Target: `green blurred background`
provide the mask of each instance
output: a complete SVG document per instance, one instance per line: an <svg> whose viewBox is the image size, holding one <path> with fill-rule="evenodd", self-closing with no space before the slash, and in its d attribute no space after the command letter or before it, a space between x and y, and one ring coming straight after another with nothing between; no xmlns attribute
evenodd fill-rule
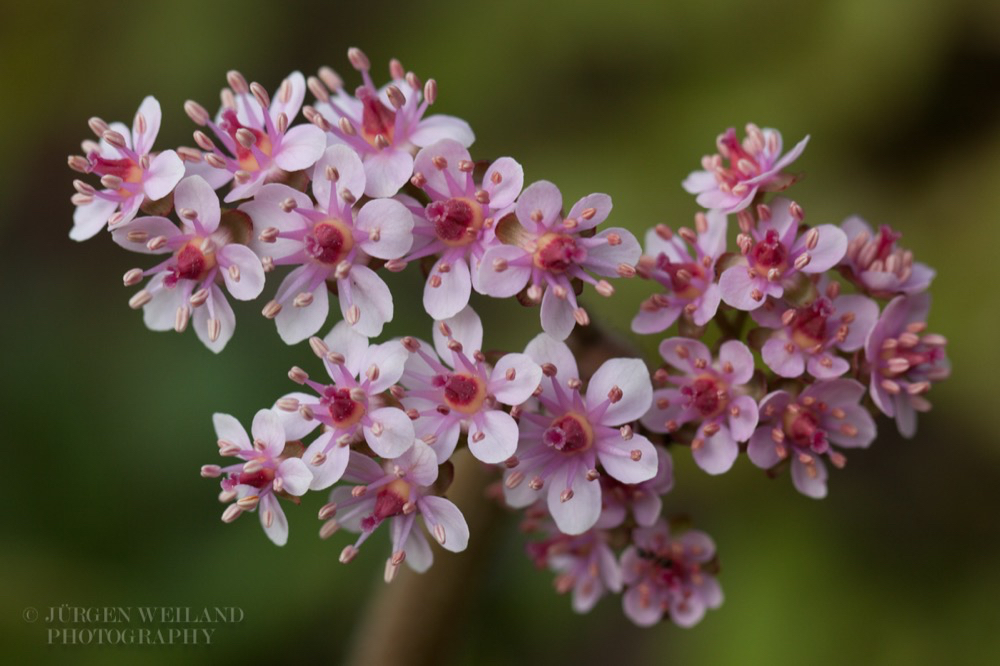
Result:
<svg viewBox="0 0 1000 666"><path fill-rule="evenodd" d="M986 0L683 2L320 3L182 2L164 3L4 3L0 34L0 112L5 160L0 161L0 267L7 324L0 329L5 464L0 631L5 663L290 663L290 656L335 664L346 654L366 599L380 582L386 537L379 534L347 568L335 560L348 535L318 540L317 497L290 511L290 544L280 550L265 539L254 515L227 526L218 521L217 483L199 478L199 465L217 461L210 414L222 410L244 420L293 386L284 377L289 365L313 363L308 347L285 348L255 304L237 307L238 331L223 355L211 355L193 336L147 332L120 282L123 271L149 262L113 246L106 234L80 245L70 241L72 177L64 161L87 135L88 116L129 121L143 96L153 93L165 108L158 148L192 144L190 123L180 107L190 97L213 109L227 69L237 68L272 91L286 73L331 64L355 84L344 54L349 45L366 49L382 82L389 57L440 83L438 110L466 117L477 133L476 157L514 156L524 165L527 182L544 178L559 183L568 202L595 190L614 196L613 222L639 233L654 223L688 224L697 206L678 186L723 129L750 121L781 129L789 146L808 132L813 139L797 166L809 175L793 192L812 222L838 222L852 213L898 227L918 258L938 268L930 328L949 337L954 376L930 394L935 406L913 441L900 441L887 421L873 449L851 455L847 469L831 473L830 497L818 503L796 494L787 476L771 482L744 458L722 479L700 473L683 449L675 457L678 487L665 501L668 511L688 513L719 543L726 603L694 630L634 628L622 617L619 598L606 598L591 615L577 617L551 587L551 573L533 570L512 517L467 604L438 663L926 664L994 662L1000 651L1000 542L996 515L1000 469L995 407L987 403L998 374L997 252L1000 239L1000 4ZM46 647L44 622L25 623L21 610L66 604L82 606L240 606L245 621L218 631L210 647ZM493 302L482 308L489 346L521 346L536 332L537 314ZM398 314L386 333L428 335L429 319L403 304L419 303L421 285L409 274L393 278ZM646 288L635 280L610 301L586 299L596 320L625 329ZM456 556L439 552L437 567Z"/></svg>

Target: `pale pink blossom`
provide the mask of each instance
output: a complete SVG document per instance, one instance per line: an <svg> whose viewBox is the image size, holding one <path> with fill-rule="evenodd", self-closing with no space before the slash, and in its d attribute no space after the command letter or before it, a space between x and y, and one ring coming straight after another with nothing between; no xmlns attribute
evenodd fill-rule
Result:
<svg viewBox="0 0 1000 666"><path fill-rule="evenodd" d="M318 98L312 119L328 131L331 141L348 145L361 157L367 178L364 194L371 197L391 197L413 176L413 156L417 149L431 145L443 139L451 139L466 147L472 144L475 137L467 122L458 118L445 115L424 116L437 97L437 83L432 79L422 86L415 74L406 72L398 61L393 60L390 66L392 81L381 89L376 88L370 74L370 61L357 47L347 51L351 65L362 75L363 83L352 96L345 91L341 80L329 69L321 70L321 79L310 80L310 89Z"/></svg>
<svg viewBox="0 0 1000 666"><path fill-rule="evenodd" d="M440 464L451 457L462 429L467 432L470 452L484 463L501 463L515 453L518 440L518 424L500 405L516 406L526 402L539 385L542 375L540 366L525 354L510 353L503 355L493 368L488 365L481 351L483 328L478 315L468 306L456 316L441 322L435 327L433 336L436 353L411 337L403 342L412 349L402 380L407 389L402 404L420 417L415 420L416 435L432 447Z"/></svg>
<svg viewBox="0 0 1000 666"><path fill-rule="evenodd" d="M715 315L721 300L721 293L715 277L715 263L726 250L727 218L717 210L696 216L696 231L684 228L676 235L663 224L646 232L646 254L639 261L638 272L641 277L657 280L664 288L664 293L651 296L642 303L639 314L632 320L632 330L643 335L665 331L684 313L697 326L705 326Z"/></svg>
<svg viewBox="0 0 1000 666"><path fill-rule="evenodd" d="M809 275L822 273L837 265L846 252L847 238L843 231L833 225L819 225L799 235L799 224L803 215L799 205L782 198L776 198L769 206L762 209L766 212L749 234L741 234L738 240L742 253L736 264L728 268L721 274L719 282L722 300L729 305L740 310L753 310L761 306L767 297L780 298L799 272Z"/></svg>
<svg viewBox="0 0 1000 666"><path fill-rule="evenodd" d="M478 186L471 174L475 165L467 149L454 140L445 139L423 149L415 156L413 181L431 198L430 203L416 211L417 221L413 231L418 241L406 260L410 261L429 256L440 255L431 269L424 290L424 308L433 319L442 320L454 316L466 306L473 288L479 291L479 264L487 248L496 244L495 223L513 210L513 205L523 185L523 170L516 161L508 157L499 158L487 168Z"/></svg>
<svg viewBox="0 0 1000 666"><path fill-rule="evenodd" d="M663 340L659 348L662 358L681 374L669 374L666 379L678 388L657 389L653 395L652 406L642 419L643 425L653 432L673 433L686 423L698 423L698 428L691 442L692 453L696 463L709 474L722 474L731 468L739 453L738 443L748 440L757 425L758 413L756 401L746 393L746 384L751 380L754 370L753 354L741 341L729 340L722 344L715 360L705 343L688 338L676 337Z"/></svg>
<svg viewBox="0 0 1000 666"><path fill-rule="evenodd" d="M330 496L330 501L319 513L326 522L322 533L327 536L340 527L361 534L356 542L345 547L340 556L341 563L348 563L356 557L360 547L384 521L390 521L391 555L386 561L385 582L391 582L404 561L416 572L426 571L433 562L433 555L423 531L416 527L416 519L420 517L426 529L444 549L454 552L464 551L469 541L469 528L459 508L433 487L439 471L435 455L426 444L417 439L406 453L392 461L385 461L381 466L369 457L353 452L343 480L360 485L334 488Z"/></svg>
<svg viewBox="0 0 1000 666"><path fill-rule="evenodd" d="M94 237L107 223L112 227L119 227L133 219L145 200L155 201L167 197L185 174L184 164L174 150L168 150L155 154L150 151L160 128L161 112L159 102L149 95L143 101L136 114L131 132L123 123L107 123L95 117L89 123L98 137L100 143L84 142L85 157L75 156L70 158L70 166L78 171L99 175L105 189L99 190L81 181L74 181L78 192L73 199L75 205L74 224L69 236L74 240L81 241Z"/></svg>
<svg viewBox="0 0 1000 666"><path fill-rule="evenodd" d="M748 456L755 465L764 469L771 469L786 459L790 460L793 484L801 494L818 499L827 496L827 471L822 458L826 457L835 467L843 467L847 459L833 445L845 448L867 448L876 437L876 426L870 413L860 402L866 392L864 386L855 380L839 378L814 383L796 397L782 390L771 393L760 402L760 423L750 440L747 450Z"/></svg>
<svg viewBox="0 0 1000 666"><path fill-rule="evenodd" d="M755 125L749 123L746 127L746 137L741 143L737 138L735 129L731 128L717 138L718 154L703 157L702 164L704 170L692 172L682 184L685 190L692 194L697 194L697 203L705 208L719 210L725 213L735 213L749 206L759 191L767 192L784 190L794 182L794 176L783 173L784 169L800 156L809 140L808 135L789 152L782 156L782 137L777 130L766 128L762 130ZM728 166L724 166L723 160L728 161Z"/></svg>
<svg viewBox="0 0 1000 666"><path fill-rule="evenodd" d="M112 234L113 240L124 248L141 253L170 255L167 259L147 270L133 269L124 275L126 285L136 284L144 277L153 276L129 302L132 308L143 307L144 321L150 330L161 331L173 329L181 333L191 321L199 339L214 352L220 352L232 336L235 328L235 316L219 284L224 284L229 293L238 300L252 300L262 292L265 278L260 259L246 246L249 230L236 223L220 223L222 219L219 201L212 187L197 175L181 180L174 193L174 202L181 221L181 228L164 217L142 217L115 229Z"/></svg>
<svg viewBox="0 0 1000 666"><path fill-rule="evenodd" d="M203 150L208 151L205 160L226 176L213 183L217 187L231 180L236 181L224 201L230 202L253 197L265 183L280 179L289 173L308 169L321 157L326 147L326 139L323 131L311 124L290 127L302 106L306 87L303 75L295 71L281 83L272 100L260 84L249 84L241 74L232 70L227 76L229 87L223 93L223 105L216 120L211 119L203 107L189 100L184 109L196 124L209 127L226 151L221 150L209 137L200 131L195 133L195 140Z"/></svg>
<svg viewBox="0 0 1000 666"><path fill-rule="evenodd" d="M606 592L619 593L622 588L622 576L620 564L608 543L608 535L604 530L593 529L576 536L567 535L560 532L552 525L547 525L548 535L544 540L527 543L527 552L538 568L548 568L556 573L555 586L558 593L563 594L572 591L572 607L576 613L588 613Z"/></svg>
<svg viewBox="0 0 1000 666"><path fill-rule="evenodd" d="M494 246L487 250L480 264L479 284L483 293L498 298L510 298L530 284L527 294L529 300L541 303L542 330L558 340L566 339L577 323L583 325L589 322L589 315L578 305L571 279L576 278L593 285L600 294L610 297L614 287L604 279L598 280L589 273L605 277L630 276L635 274L635 265L641 254L641 248L633 235L623 228L610 228L595 234L589 233L608 217L612 207L611 198L605 194L591 194L578 201L564 218L562 195L555 185L545 180L529 185L521 194L515 207L516 219L503 223L497 232L504 244Z"/></svg>
<svg viewBox="0 0 1000 666"><path fill-rule="evenodd" d="M608 475L603 475L600 479L602 490L602 513L597 523L598 527L609 529L623 524L630 513L638 525L646 527L653 525L660 516L662 508L662 496L671 490L674 484L672 459L667 449L659 445L653 445L657 452L657 473L652 479L635 484L623 483Z"/></svg>
<svg viewBox="0 0 1000 666"><path fill-rule="evenodd" d="M324 384L312 379L300 368L294 368L288 373L291 379L312 389L317 395L295 392L277 400L276 407L289 438L300 439L322 424L323 432L310 446L304 457L307 462L316 468L316 489L330 486L344 470L347 447L362 440L379 456L388 459L396 458L410 448L415 437L411 419L400 408L387 405L385 394L402 376L408 353L399 340L370 346L367 339L353 331L346 322L339 322L323 340L314 337L310 342L313 350L323 361L332 383Z"/></svg>
<svg viewBox="0 0 1000 666"><path fill-rule="evenodd" d="M916 431L917 412L926 412L932 407L925 395L934 383L949 377L951 368L945 352L946 340L942 335L925 333L930 305L930 295L924 293L914 295L898 296L889 303L865 342L865 355L870 366L870 392L875 405L887 416L895 418L900 433L907 438L913 437Z"/></svg>
<svg viewBox="0 0 1000 666"><path fill-rule="evenodd" d="M925 264L914 261L912 252L896 246L901 234L882 224L876 233L861 217L853 216L843 222L841 227L848 237L848 247L841 264L847 277L860 288L874 295L888 297L898 294L914 294L927 290L936 272Z"/></svg>
<svg viewBox="0 0 1000 666"><path fill-rule="evenodd" d="M244 512L258 510L261 523L267 536L278 546L286 545L288 534L288 523L277 497L302 496L308 489L313 475L299 456L294 443L286 446L286 436L276 415L270 410L264 409L255 414L251 429L252 441L238 421L230 415L217 413L213 417L221 455L239 457L243 462L223 467L208 465L202 467L202 477L213 478L225 473L220 500L230 503L221 518L226 522L232 522Z"/></svg>
<svg viewBox="0 0 1000 666"><path fill-rule="evenodd" d="M515 459L508 461L504 482L504 493L508 504L514 507L528 506L539 499L539 492L544 486L549 511L559 529L566 534L581 534L596 525L602 509L600 474L608 474L624 483L636 484L653 478L657 472L657 452L647 438L633 432L630 423L645 414L652 400L652 386L648 371L642 360L618 358L607 361L592 375L584 395L575 359L567 346L543 333L530 342L524 353L542 365L544 375L537 400L540 410L524 409L519 411L520 439ZM603 472L596 469L599 462Z"/></svg>
<svg viewBox="0 0 1000 666"><path fill-rule="evenodd" d="M287 344L294 344L314 335L323 325L329 313L328 281L335 284L343 318L360 334L375 338L393 315L393 300L387 284L367 265L371 259L393 260L402 257L412 245L413 216L402 203L389 199L373 199L355 210L354 204L364 190L366 176L358 156L346 146L330 146L316 165L311 188L316 204L304 193L279 183L265 185L253 200L240 207L253 221L256 237L251 246L273 266L297 266L284 279L275 296L264 308L264 315L275 320L280 336Z"/></svg>
<svg viewBox="0 0 1000 666"><path fill-rule="evenodd" d="M623 581L627 589L623 596L623 606L626 616L639 626L651 626L661 621L666 615L676 625L688 628L700 622L707 610L718 608L723 600L723 594L714 574L717 569L715 544L706 533L692 529L677 537L672 536L665 521L661 520L653 526L637 528L632 533L632 544L622 553L621 560Z"/></svg>

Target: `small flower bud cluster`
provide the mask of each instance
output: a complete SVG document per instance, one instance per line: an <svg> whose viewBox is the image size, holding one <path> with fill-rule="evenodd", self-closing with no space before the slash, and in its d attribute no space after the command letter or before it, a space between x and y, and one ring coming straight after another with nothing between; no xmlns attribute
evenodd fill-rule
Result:
<svg viewBox="0 0 1000 666"><path fill-rule="evenodd" d="M218 479L225 523L255 510L269 539L283 546L289 527L282 505L311 491L324 493L319 532L325 540L342 528L357 535L339 553L348 564L382 523L389 522L385 581L392 581L403 563L420 573L434 562L428 535L449 552L465 550L471 533L460 509L447 496L461 449L497 473L496 497L524 514L524 530L543 535L527 545L535 564L554 570L558 592L572 592L574 610L586 613L608 592L621 594L624 614L641 627L668 620L689 628L722 603L715 546L708 534L673 523L663 516L663 497L674 485L671 449L689 448L696 464L712 476L729 471L742 454L773 476L788 467L796 490L815 499L827 495L827 464L844 467L843 449L868 447L876 437L875 409L895 419L902 434L912 436L932 384L949 375L944 338L926 331L932 271L897 244L899 233L851 217L841 225L805 223L805 210L784 193L798 178L786 169L803 153L808 137L784 154L780 132L748 125L744 141L730 128L682 185L705 208L688 228L658 224L646 234L645 253L629 230L602 226L613 210L608 194L589 194L566 209L560 189L544 179L525 186L523 168L511 157L476 162L469 151L475 135L464 119L428 113L439 89L392 60L387 84L376 88L367 55L351 48L347 56L362 82L352 93L329 67L308 78L295 71L273 92L230 71L215 115L193 100L184 105L197 147L151 153L162 115L155 98L144 99L130 131L121 123L89 122L98 141L87 141L69 167L100 178L100 188L77 179L72 239L86 240L107 226L115 243L137 253L163 255L159 264L126 272L125 286L141 286L129 301L153 331L193 327L204 345L219 353L236 330L228 296L250 301L269 291L261 311L288 345L307 341L315 359L287 372L299 387L255 414L249 434L232 415L214 415L219 454L234 463L202 466L202 476ZM639 276L655 287L631 323L635 334L660 336L658 369L639 358L574 355L575 328L591 324L583 297L614 295L613 279ZM470 305L473 293L540 307L541 332L523 350L486 353L482 321ZM430 341L411 336L375 342L395 313L395 302L382 274L421 270L424 309L433 321ZM735 214L740 229L731 249L727 222ZM267 275L281 272L280 284L267 285ZM341 317L330 316L331 298L338 302Z"/></svg>

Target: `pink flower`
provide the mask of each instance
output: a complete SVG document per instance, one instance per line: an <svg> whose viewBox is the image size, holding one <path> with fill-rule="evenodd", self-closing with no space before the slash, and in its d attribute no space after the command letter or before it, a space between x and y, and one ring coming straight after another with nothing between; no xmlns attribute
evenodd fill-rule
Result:
<svg viewBox="0 0 1000 666"><path fill-rule="evenodd" d="M476 458L486 463L501 463L514 455L518 440L518 424L499 405L519 405L528 400L539 385L542 375L541 367L525 354L507 353L490 369L481 351L483 328L478 315L468 306L455 317L442 322L434 330L434 344L437 354L410 337L403 342L412 350L402 381L408 389L401 402L412 412L420 415L415 422L417 436L433 447L440 465L453 454L461 429L467 430L469 449ZM451 359L445 365L439 359Z"/></svg>
<svg viewBox="0 0 1000 666"><path fill-rule="evenodd" d="M218 187L234 178L236 183L224 200L230 202L254 196L264 184L280 177L284 174L309 168L320 158L326 147L325 134L311 123L288 128L301 108L305 92L305 81L302 73L294 72L282 82L272 102L263 87L256 83L248 84L240 72L230 71L227 77L230 88L223 92L223 104L218 121L213 121L204 108L192 101L185 103L185 110L196 124L209 127L227 151L222 151L209 137L200 131L195 132L195 140L202 149L209 152L205 157L208 163L229 175L214 184Z"/></svg>
<svg viewBox="0 0 1000 666"><path fill-rule="evenodd" d="M658 466L656 476L646 481L635 484L625 484L605 474L600 478L603 504L602 511L597 526L608 529L619 526L625 522L629 510L638 525L646 527L652 526L660 516L662 508L662 496L671 490L674 484L672 458L666 448L654 444L657 455Z"/></svg>
<svg viewBox="0 0 1000 666"><path fill-rule="evenodd" d="M746 345L734 339L721 344L718 359L714 361L708 348L698 340L676 337L663 340L658 350L666 362L682 373L667 375L667 380L679 388L658 389L653 396L652 407L641 421L650 431L673 433L688 421L699 424L691 446L695 462L710 475L722 474L730 469L739 454L738 443L748 440L758 423L758 407L753 398L743 393L754 372L754 358Z"/></svg>
<svg viewBox="0 0 1000 666"><path fill-rule="evenodd" d="M543 540L527 544L527 551L537 567L550 569L558 574L555 580L556 591L561 594L572 591L572 604L574 611L581 614L589 612L607 591L618 593L622 588L622 571L617 559L608 544L606 534L603 530L591 529L576 537L560 533L553 525L548 527L549 536Z"/></svg>
<svg viewBox="0 0 1000 666"><path fill-rule="evenodd" d="M848 242L843 231L833 225L820 225L799 236L798 229L803 214L798 205L783 198L776 198L750 235L742 234L738 239L742 254L737 265L727 268L722 274L719 281L723 301L732 307L742 310L752 310L761 306L767 296L780 298L793 277L800 271L807 274L822 273L836 265L844 255Z"/></svg>
<svg viewBox="0 0 1000 666"><path fill-rule="evenodd" d="M623 606L626 616L639 626L651 626L661 621L666 613L674 624L688 628L700 622L707 610L718 608L723 600L723 594L715 576L715 544L705 532L691 530L677 538L671 537L666 521L660 520L655 526L638 528L632 532L632 544L622 553L621 562L624 583L627 587L623 597Z"/></svg>
<svg viewBox="0 0 1000 666"><path fill-rule="evenodd" d="M146 254L170 254L169 258L148 270L132 269L125 276L126 286L134 285L144 277L153 276L142 290L135 294L129 302L132 308L142 307L146 326L155 331L175 330L182 333L191 319L197 336L213 352L220 352L232 336L235 328L235 316L218 283L224 283L230 294L238 300L252 300L260 294L264 285L264 272L259 258L244 244L248 230L230 222L221 225L221 208L215 192L201 177L190 176L179 183L174 194L174 201L182 227L163 217L143 217L114 229L112 239L126 249Z"/></svg>
<svg viewBox="0 0 1000 666"><path fill-rule="evenodd" d="M888 297L897 294L914 294L927 290L936 272L923 263L914 262L912 252L897 247L896 243L902 235L885 225L880 226L877 234L861 217L853 216L843 222L841 226L849 241L847 251L840 265L847 269L846 274L857 286L874 295Z"/></svg>
<svg viewBox="0 0 1000 666"><path fill-rule="evenodd" d="M397 458L411 447L415 436L412 421L401 409L385 405L384 394L402 375L408 352L398 340L369 346L367 339L354 332L346 322L338 322L324 340L313 338L310 343L315 353L322 359L332 382L325 385L313 380L300 368L294 368L288 373L291 379L314 390L319 397L303 393L290 393L275 403L289 438L300 439L320 425L325 426L323 434L314 441L305 455L306 460L320 469L314 472L323 488L331 485L344 469L344 452L338 451L363 438L377 455L389 459Z"/></svg>
<svg viewBox="0 0 1000 666"><path fill-rule="evenodd" d="M799 308L787 307L782 301L770 301L763 307L753 311L752 316L758 324L775 329L762 348L763 361L779 376L792 378L800 376L805 371L819 379L828 379L842 375L850 369L850 363L835 351L852 352L860 349L879 316L879 307L874 301L861 295L839 295L832 300L826 297L817 298L812 304Z"/></svg>
<svg viewBox="0 0 1000 666"><path fill-rule="evenodd" d="M105 189L100 191L81 181L73 182L78 192L73 199L75 205L74 224L69 236L74 240L81 241L94 237L106 224L117 227L132 220L145 200L158 200L168 195L185 174L184 164L172 149L153 155L151 149L160 128L161 114L160 105L155 98L148 96L143 101L136 114L131 133L123 123L108 124L98 118L92 118L90 125L100 139L100 143L84 142L86 157L74 156L69 159L70 167L80 172L98 174Z"/></svg>
<svg viewBox="0 0 1000 666"><path fill-rule="evenodd" d="M521 192L515 210L518 223L511 222L506 232L502 228L497 232L503 240L505 232L513 244L497 245L487 250L481 262L479 281L483 293L498 298L508 298L518 293L530 282L527 296L534 302L541 301L541 321L543 330L556 339L565 340L577 323L589 323L587 312L578 306L571 279L576 278L594 285L602 295L611 296L614 288L605 280L597 281L587 270L602 276L634 275L641 250L634 236L623 228L607 229L595 235L583 235L606 219L612 208L611 198L604 194L592 194L578 201L571 209L568 218L562 216L562 195L556 186L546 181L538 181Z"/></svg>
<svg viewBox="0 0 1000 666"><path fill-rule="evenodd" d="M479 263L487 248L498 243L495 233L495 222L511 211L523 184L523 170L516 161L508 157L499 158L486 169L481 186L477 188L472 173L474 166L468 151L455 140L445 139L421 150L415 158L413 182L423 189L432 201L417 212L417 224L413 231L421 242L408 257L407 261L440 254L439 258L431 269L424 291L424 308L435 321L453 317L467 305L473 286L479 291Z"/></svg>
<svg viewBox="0 0 1000 666"><path fill-rule="evenodd" d="M930 295L923 294L896 297L888 304L865 342L865 355L871 367L870 391L873 401L884 414L895 418L898 429L904 437L912 437L916 431L916 413L928 411L931 405L924 395L930 389L933 382L941 381L950 375L950 366L945 352L946 340L942 335L924 333L930 305Z"/></svg>
<svg viewBox="0 0 1000 666"><path fill-rule="evenodd" d="M213 417L221 455L239 457L246 462L223 467L208 465L202 467L202 477L213 478L225 473L220 498L225 502L236 501L227 507L222 516L223 522L232 522L245 511L252 511L260 507L260 520L266 534L278 546L286 545L288 534L287 520L278 500L278 496L301 496L308 490L312 475L303 461L298 457L294 446L286 446L286 437L277 416L270 410L263 409L255 415L252 425L252 443L245 430L233 416L217 413Z"/></svg>
<svg viewBox="0 0 1000 666"><path fill-rule="evenodd" d="M633 432L628 423L642 416L648 409L652 399L652 385L645 364L640 359L613 359L604 363L590 379L585 396L580 394L581 385L575 360L567 346L543 333L530 342L524 353L541 364L544 374L538 399L541 411L520 410L520 439L515 460L509 461L504 488L507 503L513 507L526 507L538 500L538 491L547 484L547 507L559 529L566 534L581 534L596 524L601 512L601 488L597 466L599 460L604 472L625 483L636 484L653 478L657 472L657 452L648 439Z"/></svg>
<svg viewBox="0 0 1000 666"><path fill-rule="evenodd" d="M780 191L791 185L796 178L781 172L802 153L809 139L808 135L785 155L781 157L782 141L779 131L767 128L763 130L752 124L746 126L747 137L740 144L732 127L717 138L718 154L704 157L702 161L703 170L692 172L682 184L686 191L697 195L697 203L705 208L719 210L725 213L735 213L749 206L758 192ZM729 167L722 166L724 159L729 161Z"/></svg>
<svg viewBox="0 0 1000 666"><path fill-rule="evenodd" d="M365 187L365 174L358 156L346 146L331 146L316 164L312 188L316 204L306 194L279 183L265 185L251 202L245 203L239 208L251 217L258 235L252 247L272 265L295 265L264 310L265 316L275 319L280 336L287 344L295 344L314 334L323 326L329 311L327 280L335 281L342 314L358 333L370 337L378 336L393 314L392 295L383 280L367 265L371 257L388 260L401 258L412 245L413 217L403 204L389 199L370 200L355 212L353 205Z"/></svg>
<svg viewBox="0 0 1000 666"><path fill-rule="evenodd" d="M466 148L474 142L474 135L468 123L458 118L444 115L424 116L429 106L434 103L437 95L437 84L432 78L422 87L415 74L406 72L398 61L393 60L390 66L391 83L380 90L375 87L370 75L370 62L363 52L354 47L347 52L351 65L362 74L363 84L352 96L345 92L339 78L330 70L322 70L321 75L329 90L318 80L310 80L310 89L318 98L316 109L319 114L311 118L329 132L333 141L349 145L362 159L367 179L364 194L371 197L391 197L410 179L413 172L413 153L420 147L425 147L444 139L453 139Z"/></svg>
<svg viewBox="0 0 1000 666"><path fill-rule="evenodd" d="M760 403L760 425L754 433L747 448L748 456L754 464L763 469L770 469L785 459L790 459L793 484L800 493L818 499L827 496L827 471L822 459L824 455L837 467L843 467L847 459L833 448L833 444L845 448L867 448L875 438L876 428L871 415L859 402L864 396L865 387L855 380L838 378L809 385L797 398L785 391L776 391L766 396Z"/></svg>
<svg viewBox="0 0 1000 666"><path fill-rule="evenodd" d="M365 456L353 451L344 480L362 485L335 488L330 495L330 503L324 506L320 513L321 518L329 520L323 529L323 534L328 535L341 526L360 535L355 544L346 546L340 556L340 561L346 564L355 558L361 546L385 520L390 520L392 550L385 567L385 580L390 583L403 560L416 572L426 571L433 562L433 555L423 532L414 528L417 516L422 518L425 528L447 551L461 552L468 546L469 528L460 510L450 501L438 495L433 486L438 476L438 467L434 453L421 440L416 440L408 451L395 460L384 462L382 466Z"/></svg>
<svg viewBox="0 0 1000 666"><path fill-rule="evenodd" d="M639 261L639 276L654 279L665 287L665 293L653 295L642 304L639 314L632 320L632 330L641 334L659 333L670 327L682 313L689 317L696 326L704 326L715 316L721 299L721 293L715 278L715 263L726 250L727 219L725 215L717 211L711 211L706 215L699 213L696 219L697 232L683 227L676 236L666 225L659 225L646 234L646 255Z"/></svg>

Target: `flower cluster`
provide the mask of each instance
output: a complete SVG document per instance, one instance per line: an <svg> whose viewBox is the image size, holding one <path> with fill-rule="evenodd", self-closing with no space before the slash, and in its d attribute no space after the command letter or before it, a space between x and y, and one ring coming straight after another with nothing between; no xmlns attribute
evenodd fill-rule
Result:
<svg viewBox="0 0 1000 666"><path fill-rule="evenodd" d="M367 56L353 48L347 54L362 83L352 93L329 67L308 78L295 71L273 92L230 71L215 115L193 100L184 105L198 147L151 152L162 118L156 99L145 98L131 128L94 118L88 123L98 137L69 159L71 169L100 176L100 187L77 179L72 239L87 240L107 227L114 242L132 252L164 255L159 264L126 272L125 286L141 286L129 301L152 331L193 327L204 345L219 353L235 332L235 314L226 296L249 301L268 293L262 312L289 346L308 340L316 368L292 367L287 377L301 387L255 413L249 434L232 415L214 415L219 454L236 462L202 467L202 476L218 479L225 523L255 510L269 539L285 545L289 529L282 505L311 492L324 492L319 531L327 539L342 528L357 535L339 553L347 564L385 521L390 541L384 579L391 582L403 563L421 573L435 558L428 536L452 553L466 549L471 533L461 510L447 495L463 455L496 471L498 499L524 513L524 530L541 536L526 547L535 564L556 571L556 590L572 593L574 610L586 613L607 593L620 594L625 615L642 627L668 620L689 628L722 603L715 544L703 531L679 528L664 512L664 497L674 486L672 455L688 447L696 464L710 475L724 475L743 455L772 476L787 468L797 491L815 499L827 495L828 464L844 467L843 449L868 447L876 437L875 412L894 418L902 435L912 436L932 385L949 375L944 338L926 331L933 271L897 245L899 233L850 217L842 224L807 224L804 208L785 194L798 177L787 170L805 149L808 136L783 155L781 133L748 125L742 142L732 128L682 185L703 207L691 228L657 225L645 235L645 253L631 231L604 225L612 211L611 197L595 192L566 207L559 187L543 179L525 186L523 167L511 157L477 162L469 151L475 136L464 119L427 113L438 97L438 86L391 61L388 84L376 87ZM576 326L590 326L587 283L603 298L615 294L611 279L639 277L656 285L631 322L635 334L657 336L660 361L650 367L637 353L612 355L607 344L580 349ZM484 325L472 306L481 297L516 298L525 306L540 306L541 331L522 350L484 351ZM384 272L421 271L424 310L432 321L430 341L412 336L376 341L396 313ZM735 214L739 230L730 246L728 217ZM330 317L331 297L339 303L340 317Z"/></svg>

